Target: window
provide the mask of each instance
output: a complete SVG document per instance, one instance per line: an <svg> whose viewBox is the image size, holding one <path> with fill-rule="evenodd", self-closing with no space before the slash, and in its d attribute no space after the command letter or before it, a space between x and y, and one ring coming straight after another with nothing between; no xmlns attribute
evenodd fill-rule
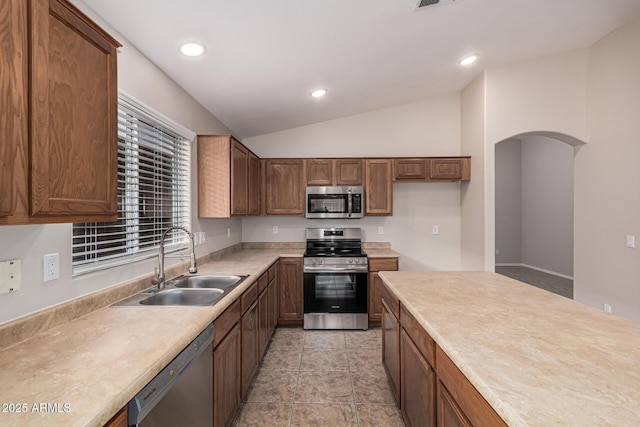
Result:
<svg viewBox="0 0 640 427"><path fill-rule="evenodd" d="M190 142L196 137L192 132L170 121L160 114L142 105L121 91L118 106L118 217L116 222L77 223L73 225L72 254L73 275L127 263L156 255L162 234L170 225L179 225L190 228ZM167 237L165 244L167 251L181 249L187 246L186 234L175 231Z"/></svg>

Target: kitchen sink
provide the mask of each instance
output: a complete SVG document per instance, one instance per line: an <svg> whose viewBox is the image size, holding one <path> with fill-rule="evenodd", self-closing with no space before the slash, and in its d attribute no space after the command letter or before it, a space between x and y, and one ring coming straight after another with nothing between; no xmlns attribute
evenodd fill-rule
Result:
<svg viewBox="0 0 640 427"><path fill-rule="evenodd" d="M250 275L182 275L166 282L166 287L161 290L151 288L123 300L112 305L112 307L125 306L155 306L159 305L172 306L212 306L246 279Z"/></svg>
<svg viewBox="0 0 640 427"><path fill-rule="evenodd" d="M168 285L172 285L176 288L215 288L225 290L229 290L245 280L249 276L245 275L182 275L168 282Z"/></svg>
<svg viewBox="0 0 640 427"><path fill-rule="evenodd" d="M213 288L205 289L177 289L166 289L140 301L139 303L143 305L178 305L201 306L206 306L213 305L217 300L221 298L224 293L222 289Z"/></svg>

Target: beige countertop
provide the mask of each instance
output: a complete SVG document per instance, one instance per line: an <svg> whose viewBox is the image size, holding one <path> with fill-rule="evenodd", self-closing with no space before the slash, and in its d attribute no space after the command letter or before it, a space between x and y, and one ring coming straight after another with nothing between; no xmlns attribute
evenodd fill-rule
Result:
<svg viewBox="0 0 640 427"><path fill-rule="evenodd" d="M548 426L553 425L594 426L601 425L624 426L640 425L640 324L493 273L485 272L381 272L381 278L503 419L511 426Z"/></svg>
<svg viewBox="0 0 640 427"><path fill-rule="evenodd" d="M250 274L249 278L213 307L184 307L156 306L134 307L106 307L95 311L0 351L0 426L102 426L230 304L280 257L300 257L304 249L290 248L274 249L245 249L228 255L218 260L199 266L199 274Z"/></svg>
<svg viewBox="0 0 640 427"><path fill-rule="evenodd" d="M369 258L399 258L400 254L393 250L384 248L377 249L371 249L365 248L364 251Z"/></svg>

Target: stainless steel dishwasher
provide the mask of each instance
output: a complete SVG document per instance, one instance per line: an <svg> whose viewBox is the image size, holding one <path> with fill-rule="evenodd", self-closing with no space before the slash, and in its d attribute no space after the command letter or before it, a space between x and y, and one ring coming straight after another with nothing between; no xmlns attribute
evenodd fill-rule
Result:
<svg viewBox="0 0 640 427"><path fill-rule="evenodd" d="M128 424L142 427L163 426L204 426L211 427L213 423L213 342L214 330L213 325L210 325L202 332L128 403Z"/></svg>

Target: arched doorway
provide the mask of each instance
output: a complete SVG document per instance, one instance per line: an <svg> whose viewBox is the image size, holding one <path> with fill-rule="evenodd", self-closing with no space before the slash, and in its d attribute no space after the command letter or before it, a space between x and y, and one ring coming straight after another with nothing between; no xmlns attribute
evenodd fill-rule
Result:
<svg viewBox="0 0 640 427"><path fill-rule="evenodd" d="M495 271L516 279L569 298L573 298L573 163L575 147L583 143L566 135L543 132L536 132L519 135L497 143L495 149Z"/></svg>

